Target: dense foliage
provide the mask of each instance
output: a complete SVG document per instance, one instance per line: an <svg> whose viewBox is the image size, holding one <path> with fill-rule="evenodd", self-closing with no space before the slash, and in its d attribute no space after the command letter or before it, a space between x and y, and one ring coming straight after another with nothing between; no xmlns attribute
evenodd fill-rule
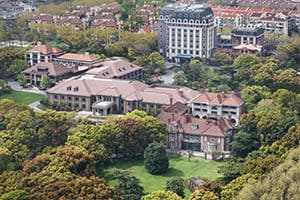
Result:
<svg viewBox="0 0 300 200"><path fill-rule="evenodd" d="M126 157L141 156L149 143L156 141L164 141L166 134L166 129L165 125L154 118L141 111L135 111L123 117L113 118L109 119L106 123L99 125L93 125L86 121L76 121L74 113L47 110L43 112L35 112L26 106L18 105L9 100L0 100L0 184L0 199L9 199L15 196L21 196L25 199L58 199L62 198L67 199L119 199L121 195L124 199L139 199L144 193L136 178L131 176L125 176L120 180L120 184L115 189L107 186L104 180L96 176L96 165L99 165L113 157Z"/></svg>
<svg viewBox="0 0 300 200"><path fill-rule="evenodd" d="M144 163L145 167L148 172L149 173L154 175L161 174L165 173L168 169L169 165L169 161L167 156L166 153L165 149L163 145L157 142L156 142L149 144L149 146L145 149L144 154Z"/></svg>
<svg viewBox="0 0 300 200"><path fill-rule="evenodd" d="M185 184L183 179L178 177L173 177L173 178L167 181L166 184L165 190L168 191L170 191L175 192L175 193L183 198L185 197L184 191L185 187Z"/></svg>

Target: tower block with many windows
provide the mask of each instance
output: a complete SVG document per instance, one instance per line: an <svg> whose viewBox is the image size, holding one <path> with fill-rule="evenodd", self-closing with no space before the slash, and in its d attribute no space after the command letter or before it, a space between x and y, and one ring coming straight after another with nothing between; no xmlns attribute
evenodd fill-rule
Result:
<svg viewBox="0 0 300 200"><path fill-rule="evenodd" d="M171 4L161 9L159 19L159 29L158 40L159 50L162 55L168 60L174 62L184 62L186 59L197 58L197 57L202 58L210 57L212 54L215 46L216 32L216 27L214 23L214 15L211 8L196 4L197 5L189 5Z"/></svg>

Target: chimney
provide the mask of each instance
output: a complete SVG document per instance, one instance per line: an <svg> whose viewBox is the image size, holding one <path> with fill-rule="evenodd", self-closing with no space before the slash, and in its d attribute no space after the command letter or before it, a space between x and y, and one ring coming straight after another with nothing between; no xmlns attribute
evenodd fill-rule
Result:
<svg viewBox="0 0 300 200"><path fill-rule="evenodd" d="M190 114L186 114L185 116L186 120L186 123L191 123L192 122L191 117L191 115Z"/></svg>
<svg viewBox="0 0 300 200"><path fill-rule="evenodd" d="M173 104L173 98L170 98L170 106L174 105Z"/></svg>
<svg viewBox="0 0 300 200"><path fill-rule="evenodd" d="M214 120L214 125L217 125L217 120Z"/></svg>
<svg viewBox="0 0 300 200"><path fill-rule="evenodd" d="M179 89L178 92L181 97L184 97L183 90L181 89Z"/></svg>

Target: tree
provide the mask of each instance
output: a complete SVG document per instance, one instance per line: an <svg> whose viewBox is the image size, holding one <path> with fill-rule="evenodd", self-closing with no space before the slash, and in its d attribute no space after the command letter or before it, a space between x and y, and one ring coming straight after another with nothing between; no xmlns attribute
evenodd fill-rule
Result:
<svg viewBox="0 0 300 200"><path fill-rule="evenodd" d="M153 72L157 73L161 73L164 69L164 58L158 53L160 52L152 52L147 58L150 71L153 73Z"/></svg>
<svg viewBox="0 0 300 200"><path fill-rule="evenodd" d="M17 59L13 61L12 62L9 66L8 70L12 75L15 78L24 70L27 68L27 65L25 61L23 60L25 59Z"/></svg>
<svg viewBox="0 0 300 200"><path fill-rule="evenodd" d="M171 191L175 193L183 198L185 197L184 190L185 189L184 180L182 178L178 177L173 177L172 179L168 180L167 179L165 190L167 191Z"/></svg>
<svg viewBox="0 0 300 200"><path fill-rule="evenodd" d="M266 178L261 181L249 182L243 188L237 197L237 199L250 200L259 199L257 200L270 199L298 199L300 193L299 189L300 179L299 175L300 167L300 149L299 147L291 151L288 156L284 163L281 164L277 167L271 173L267 174Z"/></svg>
<svg viewBox="0 0 300 200"><path fill-rule="evenodd" d="M227 184L231 181L235 179L241 175L241 171L243 167L244 163L244 159L243 158L239 158L231 157L225 163L222 167L221 166L218 172L223 174L223 175L220 179L219 177L219 182L221 182L223 184Z"/></svg>
<svg viewBox="0 0 300 200"><path fill-rule="evenodd" d="M0 95L4 92L6 91L6 86L7 84L5 80L0 79Z"/></svg>
<svg viewBox="0 0 300 200"><path fill-rule="evenodd" d="M116 192L117 195L122 197L125 200L140 200L144 193L143 191L143 187L139 185L139 181L136 177L127 175L123 175L118 177L118 184L115 186Z"/></svg>
<svg viewBox="0 0 300 200"><path fill-rule="evenodd" d="M297 116L297 112L293 110L287 109L280 110L280 108L276 107L275 108L271 110L261 111L256 113L256 118L258 134L260 135L260 140L262 144L267 145L265 144L270 145L277 140L279 140L288 130L290 126L294 125L297 121L298 120Z"/></svg>
<svg viewBox="0 0 300 200"><path fill-rule="evenodd" d="M145 167L148 172L149 173L154 175L158 174L162 174L164 173L168 170L169 164L168 158L166 154L165 148L161 144L154 142L156 143L152 143L145 149L144 154L144 163Z"/></svg>
<svg viewBox="0 0 300 200"><path fill-rule="evenodd" d="M218 52L214 53L212 57L209 58L211 59L209 59L211 63L212 64L218 66L228 65L232 64L232 57L227 53L221 52Z"/></svg>
<svg viewBox="0 0 300 200"><path fill-rule="evenodd" d="M70 146L65 146L57 148L57 151L54 157L51 162L51 165L60 166L62 166L74 174L77 174L83 176L88 176L95 175L96 172L94 159L93 156L92 156L87 153L76 147Z"/></svg>
<svg viewBox="0 0 300 200"><path fill-rule="evenodd" d="M234 197L238 195L238 194L243 188L246 184L246 183L254 180L259 178L259 176L251 174L245 174L247 175L243 175L230 182L230 183L224 186L221 193L221 199L224 200L230 200L234 199Z"/></svg>
<svg viewBox="0 0 300 200"><path fill-rule="evenodd" d="M238 132L234 135L232 143L231 142L232 148L231 155L236 157L240 157L244 158L245 157L251 152L258 149L260 146L260 140L259 136L257 132L256 123L254 114L245 114L243 117L238 128Z"/></svg>
<svg viewBox="0 0 300 200"><path fill-rule="evenodd" d="M236 58L233 64L233 66L237 69L236 76L237 80L243 81L247 80L248 82L250 79L250 73L249 73L252 66L253 66L260 63L261 62L260 58L254 55L250 54L242 54Z"/></svg>
<svg viewBox="0 0 300 200"><path fill-rule="evenodd" d="M0 195L0 200L29 200L30 198L29 199L29 194L23 190L14 190L12 191L11 191L2 195L1 197Z"/></svg>
<svg viewBox="0 0 300 200"><path fill-rule="evenodd" d="M213 192L204 190L205 189L198 189L194 191L191 195L190 200L217 200L219 199Z"/></svg>
<svg viewBox="0 0 300 200"><path fill-rule="evenodd" d="M149 194L142 197L141 200L183 200L182 198L175 193L170 191L165 191L159 190L161 191L156 191L152 192Z"/></svg>
<svg viewBox="0 0 300 200"><path fill-rule="evenodd" d="M276 166L278 166L281 161L280 158L279 158L274 155L269 155L265 158L259 157L255 159L248 159L244 164L244 166L241 172L243 174L260 174L262 175L268 173L273 170Z"/></svg>
<svg viewBox="0 0 300 200"><path fill-rule="evenodd" d="M260 86L252 85L253 86L248 86L243 89L241 93L241 96L245 102L246 107L248 111L250 111L254 108L257 103L263 99L267 99L271 97L271 93L270 89L264 86Z"/></svg>
<svg viewBox="0 0 300 200"><path fill-rule="evenodd" d="M17 80L19 84L21 87L25 87L27 83L25 76L23 74L19 74L18 76L17 74Z"/></svg>
<svg viewBox="0 0 300 200"><path fill-rule="evenodd" d="M46 75L42 75L40 85L41 88L44 89L50 88L53 84L50 78Z"/></svg>

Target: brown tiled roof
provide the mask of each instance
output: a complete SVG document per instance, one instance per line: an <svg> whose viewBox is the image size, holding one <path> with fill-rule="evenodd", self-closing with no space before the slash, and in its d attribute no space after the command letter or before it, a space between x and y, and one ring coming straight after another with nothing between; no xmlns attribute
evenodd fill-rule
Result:
<svg viewBox="0 0 300 200"><path fill-rule="evenodd" d="M164 106L161 111L158 115L157 118L162 121L166 123L166 124L172 121L180 119L183 114L188 110L188 106L185 104L179 103L181 102L176 102L176 103L170 106Z"/></svg>
<svg viewBox="0 0 300 200"><path fill-rule="evenodd" d="M63 81L47 91L51 93L70 95L89 96L94 95L102 95L100 94L107 95L105 94L112 95L117 94L117 96L122 95L123 98L125 98L133 93L138 90L143 88L148 87L148 85L135 81L131 81L111 79L101 79L91 78L79 77L76 77ZM67 87L72 87L70 88L78 87L78 91L68 90L67 91ZM110 92L114 91L113 93L109 93L110 90Z"/></svg>
<svg viewBox="0 0 300 200"><path fill-rule="evenodd" d="M92 62L100 59L93 57L89 55L83 54L67 53L65 54L60 56L56 59L72 60L81 61Z"/></svg>
<svg viewBox="0 0 300 200"><path fill-rule="evenodd" d="M230 120L228 119L221 118L217 120L203 119L197 118L192 116L184 115L183 115L178 122L179 131L188 134L200 135L213 136L219 136L223 137L227 131L234 128L231 124Z"/></svg>
<svg viewBox="0 0 300 200"><path fill-rule="evenodd" d="M49 54L54 54L63 53L63 51L57 48L55 48L49 45L38 45L40 46L36 46L31 49L28 51L26 52L40 52L46 55Z"/></svg>
<svg viewBox="0 0 300 200"><path fill-rule="evenodd" d="M23 72L28 73L38 72L38 69L42 67L48 69L47 74L51 76L57 76L65 74L70 72L74 72L74 69L72 69L60 64L47 62L41 62L37 64L23 71Z"/></svg>
<svg viewBox="0 0 300 200"><path fill-rule="evenodd" d="M91 74L96 75L97 78L110 78L119 77L130 73L139 70L143 68L130 62L122 58L111 58L113 59L106 60L100 63L100 65L98 68L94 68L88 71L87 74Z"/></svg>
<svg viewBox="0 0 300 200"><path fill-rule="evenodd" d="M244 101L239 97L236 95L232 93L212 93L206 92L201 94L191 101L193 103L204 103L216 105L222 105L235 106L239 106L243 105Z"/></svg>
<svg viewBox="0 0 300 200"><path fill-rule="evenodd" d="M69 95L80 95L84 96L99 95L111 95L122 96L122 98L129 101L136 100L142 100L143 102L150 103L158 104L169 105L171 98L173 103L180 102L185 104L190 100L195 97L200 93L188 88L181 88L183 95L179 93L179 89L176 87L164 86L166 87L150 86L139 81L133 81L110 79L106 79L96 78L91 75L86 75L82 77L75 77L71 79L66 80L60 83L54 87L48 90L49 93L53 93ZM66 88L70 86L72 87L78 87L78 91L71 91Z"/></svg>
<svg viewBox="0 0 300 200"><path fill-rule="evenodd" d="M189 114L184 114L188 111L188 106L184 104L178 102L173 105L167 108L161 110L161 113L156 117L168 125L174 124L172 125L177 125L178 129L179 132L187 134L201 135L212 136L219 136L223 137L226 132L230 129L234 128L229 119L227 119L221 118L217 120L205 119L201 119L193 116Z"/></svg>

